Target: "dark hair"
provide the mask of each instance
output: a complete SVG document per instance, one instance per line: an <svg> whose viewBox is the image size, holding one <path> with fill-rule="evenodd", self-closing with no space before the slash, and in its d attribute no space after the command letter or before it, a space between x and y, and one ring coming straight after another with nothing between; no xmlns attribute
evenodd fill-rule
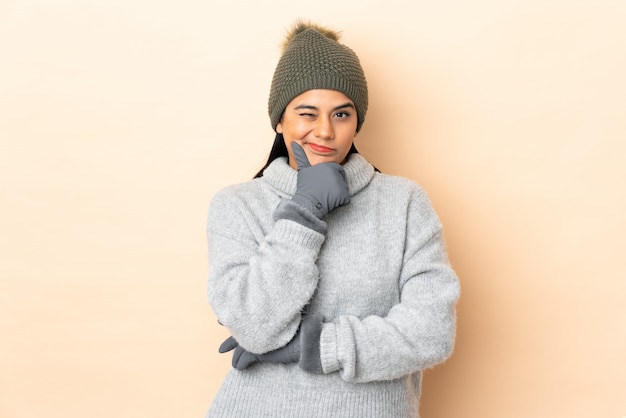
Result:
<svg viewBox="0 0 626 418"><path fill-rule="evenodd" d="M260 170L253 178L258 178L263 176L263 171L276 159L280 157L288 157L288 153L287 148L285 144L283 134L277 133L272 147L267 161L263 167ZM349 151L348 150L348 155L355 153L359 153L353 142Z"/></svg>

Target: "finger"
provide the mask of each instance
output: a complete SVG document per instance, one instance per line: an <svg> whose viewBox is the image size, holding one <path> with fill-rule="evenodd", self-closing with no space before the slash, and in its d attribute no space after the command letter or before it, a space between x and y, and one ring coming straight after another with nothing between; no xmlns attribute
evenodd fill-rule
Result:
<svg viewBox="0 0 626 418"><path fill-rule="evenodd" d="M232 337L228 337L220 346L219 349L219 353L225 353L232 350L237 347L238 347L238 342L231 336Z"/></svg>
<svg viewBox="0 0 626 418"><path fill-rule="evenodd" d="M238 359L236 368L239 370L243 370L250 366L252 364L257 362L259 358L255 355L246 351L243 351L241 355Z"/></svg>
<svg viewBox="0 0 626 418"><path fill-rule="evenodd" d="M299 170L303 168L306 168L311 166L309 161L304 150L298 143L294 142L292 142L291 146L295 157L298 169Z"/></svg>
<svg viewBox="0 0 626 418"><path fill-rule="evenodd" d="M239 362L240 358L245 351L241 347L237 347L234 352L233 354L232 361L232 367L238 369L239 369Z"/></svg>

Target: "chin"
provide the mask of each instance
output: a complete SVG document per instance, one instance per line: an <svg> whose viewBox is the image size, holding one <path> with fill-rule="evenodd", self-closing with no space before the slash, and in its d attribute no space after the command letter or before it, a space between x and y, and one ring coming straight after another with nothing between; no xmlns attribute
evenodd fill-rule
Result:
<svg viewBox="0 0 626 418"><path fill-rule="evenodd" d="M342 164L342 161L337 158L320 156L310 156L309 159L312 165L323 163L327 163L332 162L340 164Z"/></svg>

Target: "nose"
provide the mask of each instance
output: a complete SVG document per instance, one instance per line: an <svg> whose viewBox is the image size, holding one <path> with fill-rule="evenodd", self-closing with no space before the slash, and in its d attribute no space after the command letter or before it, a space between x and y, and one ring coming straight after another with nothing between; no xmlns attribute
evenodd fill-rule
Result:
<svg viewBox="0 0 626 418"><path fill-rule="evenodd" d="M332 122L329 117L319 117L317 121L314 132L315 136L322 139L334 139L334 131L333 127Z"/></svg>

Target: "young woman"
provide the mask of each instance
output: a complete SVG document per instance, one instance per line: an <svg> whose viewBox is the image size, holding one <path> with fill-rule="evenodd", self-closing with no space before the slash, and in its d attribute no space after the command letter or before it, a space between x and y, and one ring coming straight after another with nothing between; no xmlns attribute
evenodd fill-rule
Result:
<svg viewBox="0 0 626 418"><path fill-rule="evenodd" d="M269 101L269 117L277 135L267 164L252 181L223 189L214 196L210 206L208 222L209 260L209 301L216 315L232 336L222 343L219 352L233 352L231 369L216 396L206 417L416 417L422 370L445 360L452 351L455 332L455 305L459 295L458 280L448 261L439 220L422 188L407 179L381 174L357 152L352 142L364 123L368 105L367 85L359 60L352 50L338 42L338 34L318 26L299 22L288 35L272 83Z"/></svg>

